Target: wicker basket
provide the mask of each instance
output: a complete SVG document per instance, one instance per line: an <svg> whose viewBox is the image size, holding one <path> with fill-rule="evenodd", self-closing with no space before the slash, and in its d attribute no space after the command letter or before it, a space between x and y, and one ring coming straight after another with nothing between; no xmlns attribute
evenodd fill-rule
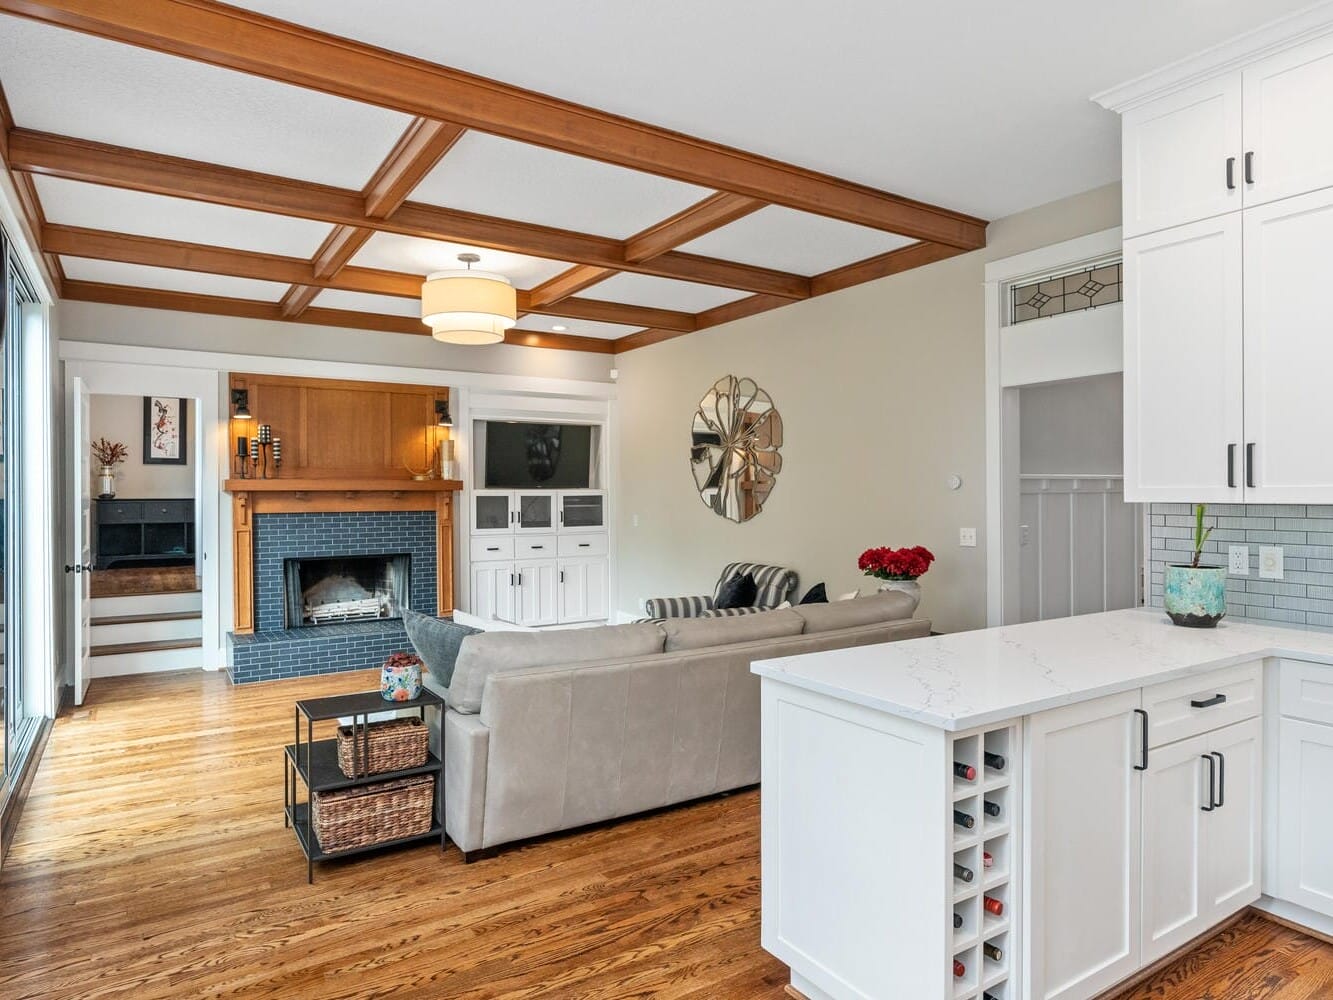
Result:
<svg viewBox="0 0 1333 1000"><path fill-rule="evenodd" d="M314 793L311 812L314 830L321 849L326 852L354 849L428 833L432 829L434 810L434 775L422 775L351 788Z"/></svg>
<svg viewBox="0 0 1333 1000"><path fill-rule="evenodd" d="M337 753L340 770L350 779L392 771L423 767L428 761L429 730L420 717L411 717L372 723L368 726L340 727L337 732Z"/></svg>

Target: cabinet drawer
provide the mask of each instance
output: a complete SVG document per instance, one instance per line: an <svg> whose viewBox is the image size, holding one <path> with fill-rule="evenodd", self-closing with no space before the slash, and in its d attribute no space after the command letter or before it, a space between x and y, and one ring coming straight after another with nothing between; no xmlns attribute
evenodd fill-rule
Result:
<svg viewBox="0 0 1333 1000"><path fill-rule="evenodd" d="M104 524L139 522L143 520L143 503L139 501L111 501L97 503L97 521Z"/></svg>
<svg viewBox="0 0 1333 1000"><path fill-rule="evenodd" d="M475 537L471 539L471 560L475 562L493 560L512 560L515 554L514 537Z"/></svg>
<svg viewBox="0 0 1333 1000"><path fill-rule="evenodd" d="M587 535L563 535L559 537L558 555L562 557L582 557L605 556L608 551L608 540L605 534L591 534Z"/></svg>
<svg viewBox="0 0 1333 1000"><path fill-rule="evenodd" d="M1329 665L1287 660L1283 660L1280 665L1279 687L1281 715L1333 726L1333 665Z"/></svg>
<svg viewBox="0 0 1333 1000"><path fill-rule="evenodd" d="M557 552L557 539L555 535L536 535L515 538L515 551L517 556L521 558L531 557L540 558L554 558Z"/></svg>
<svg viewBox="0 0 1333 1000"><path fill-rule="evenodd" d="M1258 715L1262 707L1262 660L1196 677L1189 677L1146 688L1143 692L1143 708L1149 715L1149 747L1156 747L1211 731Z"/></svg>
<svg viewBox="0 0 1333 1000"><path fill-rule="evenodd" d="M143 520L147 522L168 523L188 522L193 521L193 502L188 500L146 500L142 502L143 514Z"/></svg>

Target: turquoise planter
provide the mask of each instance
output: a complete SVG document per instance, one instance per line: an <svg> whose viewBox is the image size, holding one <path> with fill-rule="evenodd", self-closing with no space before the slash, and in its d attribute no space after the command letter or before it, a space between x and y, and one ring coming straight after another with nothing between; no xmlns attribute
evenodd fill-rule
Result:
<svg viewBox="0 0 1333 1000"><path fill-rule="evenodd" d="M1178 626L1205 628L1214 627L1226 614L1226 595L1225 588L1227 573L1226 567L1205 566L1168 565L1165 570L1164 589L1164 607L1171 620Z"/></svg>

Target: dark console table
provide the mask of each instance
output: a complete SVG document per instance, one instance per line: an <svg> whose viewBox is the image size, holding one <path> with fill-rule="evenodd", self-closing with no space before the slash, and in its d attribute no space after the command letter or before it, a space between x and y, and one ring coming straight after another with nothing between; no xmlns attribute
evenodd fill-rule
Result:
<svg viewBox="0 0 1333 1000"><path fill-rule="evenodd" d="M97 570L123 566L157 566L192 565L195 560L195 503L193 499L113 499L97 499L93 511Z"/></svg>

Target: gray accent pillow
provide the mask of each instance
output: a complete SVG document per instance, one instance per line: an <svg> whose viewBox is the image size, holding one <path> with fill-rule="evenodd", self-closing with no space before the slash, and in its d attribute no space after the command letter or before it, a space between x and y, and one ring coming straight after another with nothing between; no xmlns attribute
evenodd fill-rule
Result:
<svg viewBox="0 0 1333 1000"><path fill-rule="evenodd" d="M815 633L902 619L910 619L913 611L912 598L900 592L889 591L871 596L826 604L801 605L793 609L793 613L805 619L805 633Z"/></svg>
<svg viewBox="0 0 1333 1000"><path fill-rule="evenodd" d="M720 646L797 635L804 629L804 620L790 610L774 610L738 616L670 619L663 623L662 627L666 634L666 652Z"/></svg>
<svg viewBox="0 0 1333 1000"><path fill-rule="evenodd" d="M425 665L436 685L446 688L450 685L463 639L480 631L468 626L422 614L403 607L402 615L409 639Z"/></svg>

